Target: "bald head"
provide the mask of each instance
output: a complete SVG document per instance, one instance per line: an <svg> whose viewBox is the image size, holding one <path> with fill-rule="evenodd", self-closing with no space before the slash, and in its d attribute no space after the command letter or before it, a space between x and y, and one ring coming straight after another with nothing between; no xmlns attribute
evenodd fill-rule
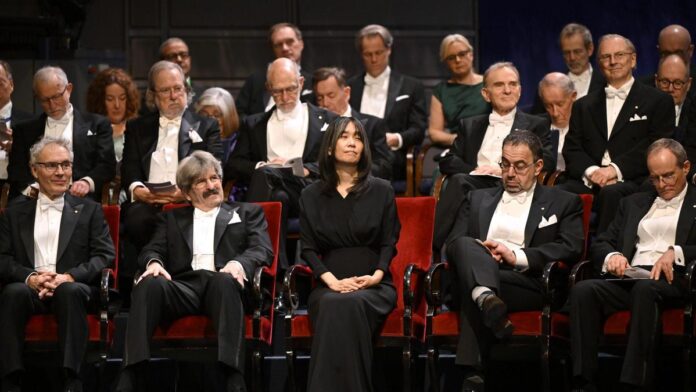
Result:
<svg viewBox="0 0 696 392"><path fill-rule="evenodd" d="M683 58L676 54L671 54L661 59L658 67L658 71L655 77L655 83L656 87L665 92L669 93L673 98L675 105L681 105L685 99L690 86L691 80L689 72L688 64L684 62Z"/></svg>
<svg viewBox="0 0 696 392"><path fill-rule="evenodd" d="M691 42L691 37L689 31L681 25L675 25L670 25L662 29L659 34L657 47L661 58L665 57L672 54L676 54L682 57L687 64L689 63L693 53L693 45Z"/></svg>
<svg viewBox="0 0 696 392"><path fill-rule="evenodd" d="M266 86L269 92L272 96L277 108L283 112L291 112L299 102L300 92L302 90L304 79L300 74L299 67L294 61L284 57L279 58L272 62L268 68Z"/></svg>

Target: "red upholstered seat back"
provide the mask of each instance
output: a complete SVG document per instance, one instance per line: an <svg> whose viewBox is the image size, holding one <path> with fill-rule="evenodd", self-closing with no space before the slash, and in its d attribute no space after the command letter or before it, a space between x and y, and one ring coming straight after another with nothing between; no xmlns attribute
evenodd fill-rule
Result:
<svg viewBox="0 0 696 392"><path fill-rule="evenodd" d="M397 255L392 261L390 268L398 298L396 310L404 310L403 285L404 270L410 264L414 264L424 271L428 271L432 257L432 246L436 198L430 197L405 197L396 199L397 209L401 227L400 237L397 243ZM418 306L415 313L424 315L425 309L425 302L420 298L416 298Z"/></svg>

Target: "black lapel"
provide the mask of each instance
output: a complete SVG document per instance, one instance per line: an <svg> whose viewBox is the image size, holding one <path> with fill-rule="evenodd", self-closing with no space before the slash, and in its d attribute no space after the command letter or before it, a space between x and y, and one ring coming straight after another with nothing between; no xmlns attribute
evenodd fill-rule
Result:
<svg viewBox="0 0 696 392"><path fill-rule="evenodd" d="M179 208L172 211L182 236L185 240L186 244L188 247L190 254L193 254L193 223L194 207L186 207L184 208Z"/></svg>
<svg viewBox="0 0 696 392"><path fill-rule="evenodd" d="M530 247L531 241L544 215L548 213L551 201L547 197L547 190L540 185L537 185L535 189L527 220L525 227L525 232L524 239L525 247ZM546 217L550 219L550 216Z"/></svg>
<svg viewBox="0 0 696 392"><path fill-rule="evenodd" d="M466 145L468 146L469 154L473 159L472 160L473 164L476 165L477 159L477 155L482 145L483 140L485 136L489 123L489 115L482 115L475 119L472 119L471 126L465 140L469 141Z"/></svg>
<svg viewBox="0 0 696 392"><path fill-rule="evenodd" d="M481 203L478 220L479 220L479 231L480 239L484 240L487 238L488 232L493 215L502 196L503 190L502 186L496 190L490 197L486 197Z"/></svg>
<svg viewBox="0 0 696 392"><path fill-rule="evenodd" d="M361 102L365 84L364 81L365 73L363 73L359 75L359 78L351 86L351 95L350 102L351 106L359 110L361 109Z"/></svg>
<svg viewBox="0 0 696 392"><path fill-rule="evenodd" d="M217 255L217 250L223 235L226 230L228 224L235 214L240 207L231 207L225 203L221 203L220 210L216 218L214 236L214 249Z"/></svg>
<svg viewBox="0 0 696 392"><path fill-rule="evenodd" d="M606 105L606 95L603 89L590 97L591 101L589 103L591 116L589 116L595 124L598 131L603 140L608 140L607 116Z"/></svg>
<svg viewBox="0 0 696 392"><path fill-rule="evenodd" d="M630 118L639 112L642 102L641 95L642 97L641 90L643 87L638 80L634 80L633 85L618 115L613 128L611 136L613 138L616 134L621 132L624 127L629 121Z"/></svg>
<svg viewBox="0 0 696 392"><path fill-rule="evenodd" d="M624 232L623 242L621 252L626 256L628 260L632 259L635 252L635 245L637 244L638 236L637 237L638 226L640 222L650 209L657 195L655 192L645 192L644 197L636 198L632 198L635 202L633 208L627 208L628 214L626 218Z"/></svg>
<svg viewBox="0 0 696 392"><path fill-rule="evenodd" d="M37 200L32 200L12 208L18 208L18 219L20 236L27 254L27 259L30 260L31 266L34 266L35 259L34 258L34 231L35 213L37 204Z"/></svg>
<svg viewBox="0 0 696 392"><path fill-rule="evenodd" d="M523 113L518 109L515 114L513 122L511 129L511 131L520 130L528 130L532 131L529 129L530 119Z"/></svg>
<svg viewBox="0 0 696 392"><path fill-rule="evenodd" d="M66 194L64 206L61 219L57 253L56 258L57 261L61 260L62 256L70 242L84 207L84 205L79 199Z"/></svg>
<svg viewBox="0 0 696 392"><path fill-rule="evenodd" d="M178 156L179 160L183 159L183 158L188 156L191 150L192 141L189 134L190 131L194 131L198 132L200 125L200 120L195 119L192 113L188 110L183 112L178 138L179 143L178 152Z"/></svg>
<svg viewBox="0 0 696 392"><path fill-rule="evenodd" d="M271 116L278 109L273 109L261 115L259 121L254 124L250 129L250 134L248 135L250 139L256 139L256 142L251 144L253 145L256 144L260 150L259 151L259 156L266 160L268 159L267 138L267 126Z"/></svg>
<svg viewBox="0 0 696 392"><path fill-rule="evenodd" d="M139 147L143 148L144 152L141 158L141 162L144 174L146 179L149 178L149 172L151 164L152 153L156 150L159 134L159 113L155 112L144 119L143 124L139 131L140 135L139 139L142 144Z"/></svg>
<svg viewBox="0 0 696 392"><path fill-rule="evenodd" d="M687 185L688 187L681 209L679 216L675 240L675 244L680 245L686 245L692 227L696 218L696 191L691 186Z"/></svg>
<svg viewBox="0 0 696 392"><path fill-rule="evenodd" d="M384 116L384 120L388 118L396 102L396 98L397 98L402 86L403 82L403 76L391 70L388 89L387 98Z"/></svg>
<svg viewBox="0 0 696 392"><path fill-rule="evenodd" d="M309 103L307 103L308 115L308 124L307 135L303 153L303 160L311 153L315 146L317 146L322 136L326 129L324 127L326 123L326 119L323 111Z"/></svg>

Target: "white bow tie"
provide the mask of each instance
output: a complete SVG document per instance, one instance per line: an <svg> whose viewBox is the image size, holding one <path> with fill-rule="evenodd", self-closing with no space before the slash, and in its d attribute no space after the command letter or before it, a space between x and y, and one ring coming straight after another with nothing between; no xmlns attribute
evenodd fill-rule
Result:
<svg viewBox="0 0 696 392"><path fill-rule="evenodd" d="M172 129L176 129L178 130L181 126L181 117L179 117L175 119L169 119L165 117L161 116L159 118L159 126L164 129L167 130Z"/></svg>
<svg viewBox="0 0 696 392"><path fill-rule="evenodd" d="M617 89L611 86L607 86L606 88L605 86L605 92L606 96L608 99L612 99L616 97L622 100L625 100L628 94L628 91L624 90L624 88Z"/></svg>
<svg viewBox="0 0 696 392"><path fill-rule="evenodd" d="M47 126L50 128L63 127L63 128L67 126L70 120L69 116L65 116L60 119L57 120L50 117L47 117Z"/></svg>
<svg viewBox="0 0 696 392"><path fill-rule="evenodd" d="M383 74L378 77L374 77L366 73L364 79L366 86L377 86L382 84L384 80Z"/></svg>
<svg viewBox="0 0 696 392"><path fill-rule="evenodd" d="M39 207L42 212L46 212L48 209L52 208L60 212L62 212L64 205L64 199L65 198L61 197L54 200L49 201L40 199L38 203Z"/></svg>
<svg viewBox="0 0 696 392"><path fill-rule="evenodd" d="M214 216L216 213L216 209L213 209L207 212L205 212L196 208L195 210L194 208L194 219L199 219L208 218Z"/></svg>
<svg viewBox="0 0 696 392"><path fill-rule="evenodd" d="M676 210L679 206L680 200L676 197L675 197L668 201L663 199L659 197L657 197L655 201L656 206L658 209L671 208Z"/></svg>
<svg viewBox="0 0 696 392"><path fill-rule="evenodd" d="M513 119L512 116L502 116L494 112L492 112L489 116L489 123L491 126L502 125L508 126L512 126Z"/></svg>
<svg viewBox="0 0 696 392"><path fill-rule="evenodd" d="M515 201L521 205L525 203L526 201L527 196L527 192L523 191L516 194L510 194L509 192L505 191L502 196L502 201L505 205L513 201Z"/></svg>

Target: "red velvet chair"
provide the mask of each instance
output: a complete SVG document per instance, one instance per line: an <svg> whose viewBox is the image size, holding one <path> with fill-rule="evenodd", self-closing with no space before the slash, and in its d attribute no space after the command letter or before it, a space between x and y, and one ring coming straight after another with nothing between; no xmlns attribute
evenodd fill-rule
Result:
<svg viewBox="0 0 696 392"><path fill-rule="evenodd" d="M682 368L684 376L684 391L691 391L691 374L692 370L691 363L693 337L696 332L694 328L693 309L693 303L696 293L695 273L696 261L692 261L686 268L685 278L687 282L688 294L684 301L684 307L664 309L661 316L662 335L660 340L662 347L681 352ZM611 315L605 320L603 328L603 335L600 342L600 350L620 356L624 354L628 338L629 325L631 315L630 311L620 311ZM574 266L570 278L571 287L582 280L592 278L594 271L590 261L586 260Z"/></svg>
<svg viewBox="0 0 696 392"><path fill-rule="evenodd" d="M422 295L423 287L422 282L431 262L435 201L433 197L396 198L397 209L401 227L400 237L397 246L397 256L393 259L390 268L397 294L397 305L387 318L377 341L377 347L398 347L402 348L403 388L406 392L411 390L411 367L413 360L413 346L416 341L425 341L425 317L426 305ZM297 350L310 351L312 334L310 319L305 310L300 307L298 284L299 277L312 280L311 268L303 265L294 265L287 270L284 280L285 299L289 299L289 312L285 315L286 338L286 353L291 391L297 391L294 365Z"/></svg>
<svg viewBox="0 0 696 392"><path fill-rule="evenodd" d="M247 342L251 342L252 356L253 390L262 390L262 383L261 376L263 361L262 351L264 347L270 347L272 340L272 332L274 311L273 300L275 296L277 259L280 229L281 203L277 202L257 203L263 208L268 225L268 231L273 249L274 257L271 267L261 267L256 269L253 279L253 287L254 307L251 315L245 316L245 330ZM153 337L151 351L153 357L158 356L187 361L195 360L212 362L217 361L217 335L208 316L198 315L181 317L170 324L162 325L156 329ZM164 211L185 206L188 204L169 204L164 206Z"/></svg>
<svg viewBox="0 0 696 392"><path fill-rule="evenodd" d="M513 336L504 344L514 349L538 347L543 390L551 391L550 357L556 354L557 348L567 348L569 344L569 320L567 315L552 310L564 303L567 294L569 267L561 261L554 261L545 266L542 277L544 289L542 309L537 310L509 313L509 319L515 327ZM440 381L437 363L441 346L454 350L457 344L459 331L459 312L448 309L445 303L445 281L449 278L443 275L450 270L449 264L446 261L433 265L425 279L428 307L426 320L427 348L427 360L431 383L431 391L440 391ZM583 204L583 226L586 247L589 227L593 195L579 195Z"/></svg>
<svg viewBox="0 0 696 392"><path fill-rule="evenodd" d="M113 268L107 268L102 271L100 283L100 301L98 313L87 315L89 333L88 338L88 347L85 358L85 362L100 362L100 374L103 372L109 349L113 338L115 326L113 322L113 315L118 311L118 294L114 291L116 287L118 267L118 262L114 262ZM58 345L57 333L58 327L54 316L49 314L31 316L25 330L25 352L28 358L42 358L51 353L57 353ZM119 224L120 209L119 205L103 205L103 210L116 251L116 260L118 260Z"/></svg>

